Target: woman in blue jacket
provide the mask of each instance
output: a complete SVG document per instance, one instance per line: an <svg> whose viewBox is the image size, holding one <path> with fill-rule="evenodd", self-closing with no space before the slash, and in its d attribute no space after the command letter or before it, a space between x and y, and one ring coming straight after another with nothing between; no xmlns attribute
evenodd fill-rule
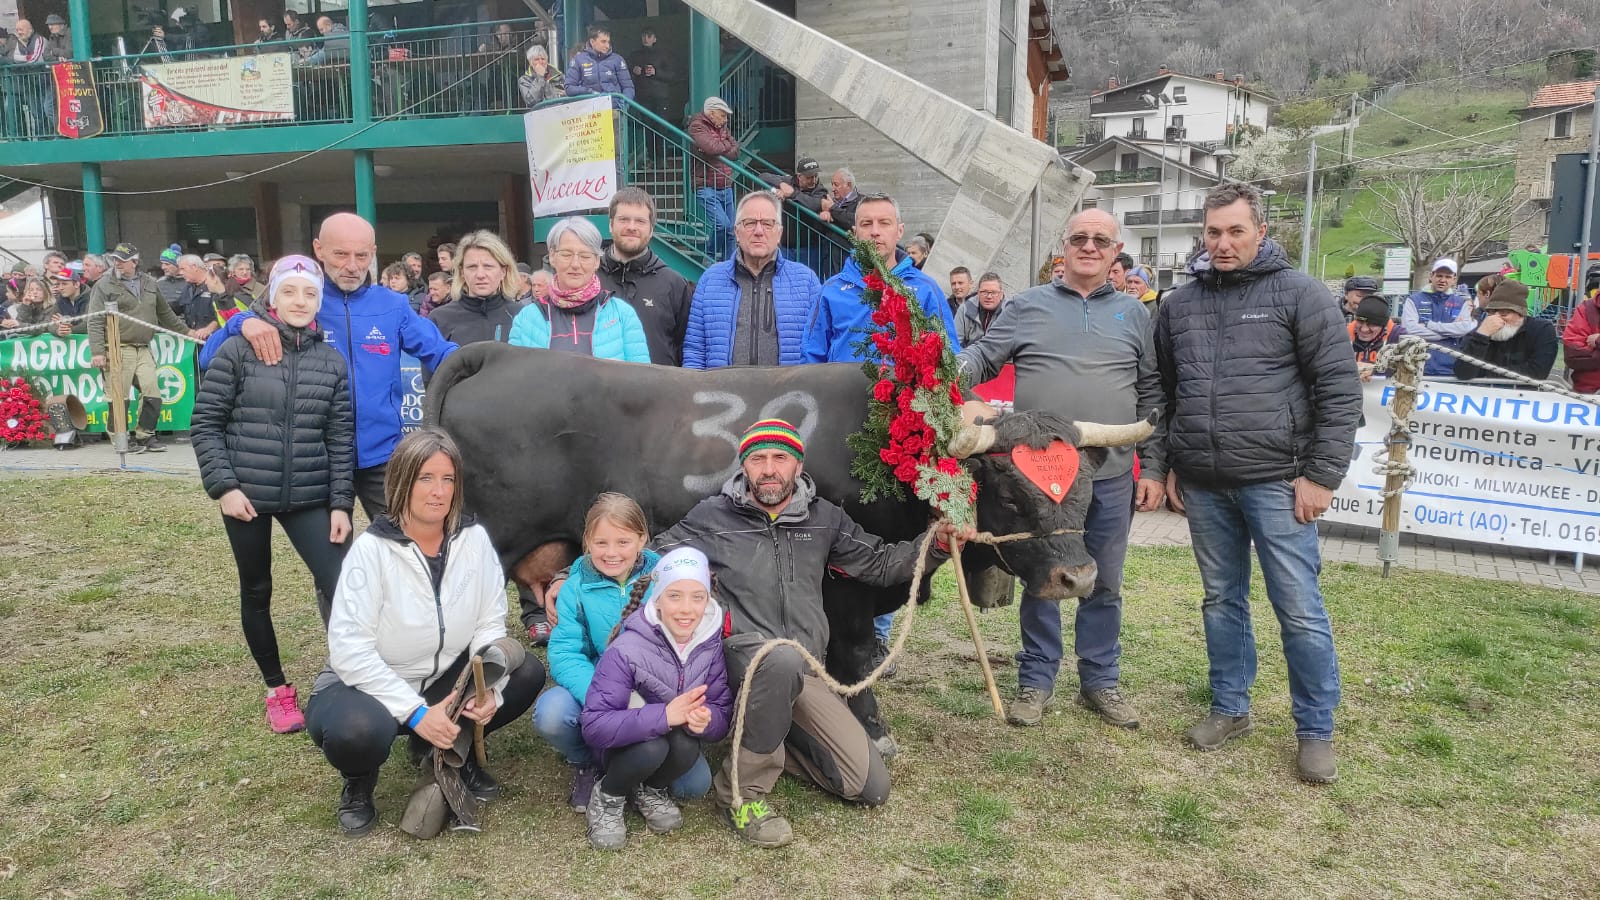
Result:
<svg viewBox="0 0 1600 900"><path fill-rule="evenodd" d="M645 363L651 362L646 335L638 316L627 302L603 289L597 276L602 252L601 236L593 224L582 218L568 216L552 227L547 239L554 276L547 299L532 303L514 318L509 341L511 345L580 353L599 358Z"/></svg>

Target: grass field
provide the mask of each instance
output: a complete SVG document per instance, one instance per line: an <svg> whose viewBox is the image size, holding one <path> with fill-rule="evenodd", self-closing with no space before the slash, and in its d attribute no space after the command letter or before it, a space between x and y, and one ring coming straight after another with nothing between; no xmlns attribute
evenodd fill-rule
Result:
<svg viewBox="0 0 1600 900"><path fill-rule="evenodd" d="M488 811L485 832L417 843L394 827L412 778L396 754L378 787L382 824L366 839L343 840L331 824L339 780L304 735L272 736L261 720L262 685L238 632L236 583L215 509L194 484L131 478L0 481L0 724L9 770L0 780L0 897L364 897L368 896L747 897L1589 897L1600 891L1600 631L1593 597L1410 572L1384 582L1370 568L1332 566L1324 579L1340 651L1346 696L1339 717L1340 783L1319 789L1291 778L1293 736L1276 625L1265 608L1256 611L1262 663L1255 734L1214 755L1184 750L1178 736L1208 705L1197 574L1186 548L1134 550L1127 569L1124 682L1145 716L1139 732L1108 729L1065 700L1076 684L1064 675L1059 703L1040 728L1019 731L994 722L947 578L912 636L911 656L879 694L904 752L891 764L895 791L884 809L853 809L786 778L773 798L799 834L794 846L770 853L745 847L713 821L709 803L690 805L684 830L668 836L632 835L625 852L605 855L588 850L579 818L564 808L565 767L522 726L490 740L491 766L509 789ZM280 540L278 628L290 677L308 686L324 655L308 579ZM1015 610L1002 608L981 619L996 656L1015 651ZM1011 694L1015 669L1001 666L1001 686Z"/></svg>

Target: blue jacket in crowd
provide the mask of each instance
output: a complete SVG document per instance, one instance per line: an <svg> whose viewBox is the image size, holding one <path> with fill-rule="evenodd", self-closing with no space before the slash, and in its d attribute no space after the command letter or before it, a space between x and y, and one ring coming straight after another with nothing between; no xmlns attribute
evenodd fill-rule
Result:
<svg viewBox="0 0 1600 900"><path fill-rule="evenodd" d="M625 60L615 52L597 54L591 47L586 47L573 58L565 73L565 92L567 96L600 93L620 93L632 100L635 96L635 89Z"/></svg>
<svg viewBox="0 0 1600 900"><path fill-rule="evenodd" d="M694 291L683 350L683 367L697 370L729 366L741 295L734 271L738 253L732 259L717 263L705 270ZM820 286L819 278L804 265L786 258L779 252L773 277L773 294L778 334L780 366L804 363L802 344Z"/></svg>
<svg viewBox="0 0 1600 900"><path fill-rule="evenodd" d="M647 337L636 311L621 297L605 292L599 297L593 310L593 324L590 339L593 357L649 364L651 360ZM551 341L551 314L565 316L565 312L558 309L553 312L540 301L534 301L522 309L513 321L508 343L515 346L549 349Z"/></svg>
<svg viewBox="0 0 1600 900"><path fill-rule="evenodd" d="M427 371L434 371L458 346L443 338L434 324L414 313L406 296L370 282L348 294L331 280L325 278L322 301L316 320L328 344L338 350L348 362L351 405L355 422L356 469L369 468L387 463L402 435L401 408L404 389L401 371L402 353L419 358ZM246 312L231 317L219 334L238 335L243 322L254 314ZM207 341L199 362L204 368L223 341Z"/></svg>
<svg viewBox="0 0 1600 900"><path fill-rule="evenodd" d="M803 347L805 363L861 361L865 359L855 346L876 327L871 324L871 311L862 300L865 278L852 255L840 273L822 285L822 295L813 320L807 330ZM898 250L898 258L892 273L916 294L918 302L926 314L943 325L950 351L957 354L961 349L951 311L941 288L935 280L916 267L908 254Z"/></svg>

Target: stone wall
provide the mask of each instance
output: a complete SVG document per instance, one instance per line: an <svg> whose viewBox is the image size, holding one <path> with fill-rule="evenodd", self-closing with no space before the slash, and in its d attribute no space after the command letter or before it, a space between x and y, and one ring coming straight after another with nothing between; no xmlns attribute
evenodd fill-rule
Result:
<svg viewBox="0 0 1600 900"><path fill-rule="evenodd" d="M1570 136L1565 138L1551 138L1553 118L1547 116L1525 121L1518 127L1515 190L1524 200L1513 214L1509 242L1511 249L1520 249L1530 244L1543 249L1548 237L1548 200L1534 200L1533 195L1537 187L1550 181L1552 164L1558 154L1589 151L1591 107L1582 106L1573 111ZM1549 110L1533 110L1534 114L1545 114Z"/></svg>

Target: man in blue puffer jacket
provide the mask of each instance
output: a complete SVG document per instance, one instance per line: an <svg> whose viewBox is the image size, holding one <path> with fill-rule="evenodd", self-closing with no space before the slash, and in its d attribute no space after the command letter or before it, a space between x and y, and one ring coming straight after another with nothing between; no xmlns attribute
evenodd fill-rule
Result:
<svg viewBox="0 0 1600 900"><path fill-rule="evenodd" d="M564 91L568 97L584 94L621 93L631 100L635 97L635 89L626 61L619 55L611 52L611 34L605 27L590 25L587 30L588 45L574 57L565 74Z"/></svg>
<svg viewBox="0 0 1600 900"><path fill-rule="evenodd" d="M351 404L355 420L355 490L370 520L385 512L384 479L387 463L401 437L402 353L418 357L427 371L435 370L458 346L444 339L433 324L414 313L406 296L369 282L370 267L376 251L373 226L353 213L336 213L324 221L313 247L325 273L324 300L315 320L327 343L344 355L349 365ZM222 333L243 335L263 362L276 365L283 357L278 329L245 312L231 317ZM206 366L220 341L202 350L201 366Z"/></svg>
<svg viewBox="0 0 1600 900"><path fill-rule="evenodd" d="M808 267L783 257L778 248L782 233L781 201L770 191L757 191L743 197L734 213L737 250L733 258L710 266L699 281L692 298L683 350L683 368L705 369L736 365L795 365L803 362L802 341L822 287L817 276Z"/></svg>
<svg viewBox="0 0 1600 900"><path fill-rule="evenodd" d="M857 345L876 328L871 323L871 309L862 302L861 295L865 288L863 275L853 256L846 261L842 271L823 284L821 300L806 333L803 349L806 362L858 362L866 358ZM904 233L897 203L885 194L862 198L857 207L854 231L857 238L872 242L885 261L893 264L892 273L915 293L918 304L929 317L942 324L951 353L960 352L955 323L942 289L936 281L916 267L912 259L896 246Z"/></svg>

